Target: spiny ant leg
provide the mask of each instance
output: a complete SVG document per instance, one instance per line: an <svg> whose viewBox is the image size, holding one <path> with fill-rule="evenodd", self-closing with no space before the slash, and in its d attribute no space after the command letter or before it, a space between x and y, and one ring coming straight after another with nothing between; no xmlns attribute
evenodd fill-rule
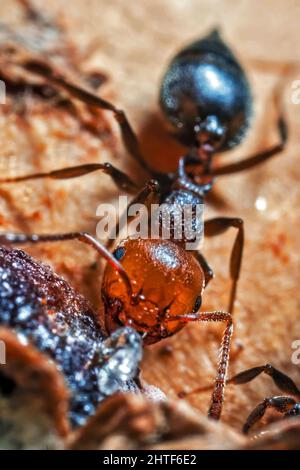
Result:
<svg viewBox="0 0 300 470"><path fill-rule="evenodd" d="M137 190L137 186L126 174L119 170L109 163L96 163L94 164L85 164L77 166L65 168L48 172L44 172L33 174L9 178L1 178L0 183L13 183L20 182L42 178L61 179L68 179L82 176L97 171L101 171L110 176L118 188L127 191L132 192Z"/></svg>
<svg viewBox="0 0 300 470"><path fill-rule="evenodd" d="M123 221L125 213L127 215L130 208L135 204L144 204L148 210L153 202L154 204L158 200L160 192L160 186L157 180L151 179L153 180L148 181L138 194L131 200L126 209L119 219L113 231L115 238L110 235L106 244L107 248L111 248L116 238L118 238L120 231L123 227L121 226L120 221ZM137 217L137 215L133 215L131 216L127 216L126 220L129 223Z"/></svg>
<svg viewBox="0 0 300 470"><path fill-rule="evenodd" d="M70 82L62 76L59 72L55 70L48 64L36 59L29 59L29 58L20 64L27 70L41 76L54 85L62 88L75 98L90 106L105 110L111 111L119 125L124 145L129 154L149 173L154 174L151 168L147 164L141 152L137 137L130 124L124 111L119 109L108 101Z"/></svg>
<svg viewBox="0 0 300 470"><path fill-rule="evenodd" d="M207 286L211 279L212 280L214 276L214 273L212 269L208 263L205 257L200 252L196 252L196 257L204 273L205 279L205 287Z"/></svg>
<svg viewBox="0 0 300 470"><path fill-rule="evenodd" d="M284 150L288 139L288 132L287 123L280 107L281 90L281 86L275 90L274 95L274 100L277 111L278 112L277 127L279 138L279 143L268 149L234 163L222 166L216 168L212 168L211 173L213 176L231 174L245 170L246 170L264 162L274 156L278 154Z"/></svg>
<svg viewBox="0 0 300 470"><path fill-rule="evenodd" d="M130 281L123 267L108 250L107 248L100 243L91 235L85 232L73 232L57 234L31 234L13 233L9 232L0 234L0 244L5 245L25 244L29 243L30 244L50 242L57 242L69 240L77 240L90 246L98 252L122 277L127 287L128 291L131 296L132 290Z"/></svg>
<svg viewBox="0 0 300 470"><path fill-rule="evenodd" d="M221 234L227 230L232 227L239 229L236 237L234 243L231 253L230 262L230 275L232 280L232 284L230 294L229 305L228 309L229 313L233 313L238 281L240 274L243 251L244 243L244 221L240 218L219 217L211 219L204 221L204 235L209 237L214 236Z"/></svg>
<svg viewBox="0 0 300 470"><path fill-rule="evenodd" d="M178 315L167 318L167 321L171 321L178 320L186 322L194 321L213 322L225 322L226 326L222 341L217 373L211 399L211 404L207 415L213 419L218 420L220 417L224 400L224 393L225 389L227 372L229 360L230 345L233 332L232 314L221 311L215 311L213 312L199 312L182 315Z"/></svg>
<svg viewBox="0 0 300 470"><path fill-rule="evenodd" d="M250 414L247 419L243 427L243 433L247 434L254 424L255 424L261 420L265 413L268 408L272 408L281 413L283 413L286 415L295 407L296 403L295 399L290 397L282 396L276 396L274 397L266 398L263 402L259 403Z"/></svg>

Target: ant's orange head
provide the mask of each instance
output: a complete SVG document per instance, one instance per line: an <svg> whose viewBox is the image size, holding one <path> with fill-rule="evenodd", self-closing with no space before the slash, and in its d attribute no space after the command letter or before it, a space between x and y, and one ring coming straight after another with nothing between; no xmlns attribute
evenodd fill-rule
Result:
<svg viewBox="0 0 300 470"><path fill-rule="evenodd" d="M125 239L114 252L115 257L122 265L130 281L132 292L130 293L126 284L114 267L108 264L105 270L102 287L102 295L106 309L105 322L106 328L109 333L121 325L127 324L132 326L141 333L146 333L144 342L148 344L156 342L165 337L172 335L184 326L184 322L177 320L171 321L172 317L197 311L201 304L201 297L204 286L204 274L199 264L192 253L185 250L173 242L167 240L139 239Z"/></svg>

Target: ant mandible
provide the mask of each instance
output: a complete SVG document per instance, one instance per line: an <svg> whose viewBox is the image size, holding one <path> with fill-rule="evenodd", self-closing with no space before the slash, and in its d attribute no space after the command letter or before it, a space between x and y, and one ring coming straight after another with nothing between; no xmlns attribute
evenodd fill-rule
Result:
<svg viewBox="0 0 300 470"><path fill-rule="evenodd" d="M213 166L213 155L233 147L241 142L249 125L252 103L250 88L244 72L232 53L221 39L217 30L182 50L172 61L162 82L160 101L164 114L174 130L174 135L190 149L179 161L177 173L163 174L152 170L142 156L138 141L124 112L109 102L71 83L54 67L38 58L21 55L21 60L15 55L15 62L29 72L44 78L47 83L62 89L88 105L111 111L119 124L126 150L151 174L152 178L132 201L148 204L154 200L179 206L201 204L213 185L213 176L242 171L264 161L283 150L287 137L286 126L283 116L279 114L278 123L280 143L265 151L235 163L219 167ZM105 326L108 334L121 325L130 325L143 334L145 344L154 343L177 332L189 321L222 322L226 324L216 378L208 416L219 420L223 404L230 345L233 329L232 316L241 266L244 241L243 219L238 218L218 217L204 222L205 235L210 237L221 234L231 227L237 228L237 235L231 252L230 265L231 286L228 311L200 312L201 300L204 289L213 276L213 272L202 254L197 251L186 251L181 243L173 237L169 240L157 239L127 239L122 241L112 256L109 250L87 233L71 233L47 235L6 233L0 236L1 244L17 244L57 241L77 239L92 246L108 261L102 283L102 295L105 307ZM108 163L88 164L43 173L0 179L1 183L13 183L38 178L66 179L83 175L99 170L109 175L120 189L137 192L137 186L127 175ZM187 166L201 164L203 180L196 181L194 174L188 173ZM202 226L196 223L198 230L203 230Z"/></svg>

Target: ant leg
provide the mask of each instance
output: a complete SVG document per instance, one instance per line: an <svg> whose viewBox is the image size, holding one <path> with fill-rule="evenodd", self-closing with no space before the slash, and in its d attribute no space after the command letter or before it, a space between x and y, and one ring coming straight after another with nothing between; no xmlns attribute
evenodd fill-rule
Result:
<svg viewBox="0 0 300 470"><path fill-rule="evenodd" d="M286 145L288 137L288 133L287 124L282 111L279 110L278 114L277 127L278 132L279 136L279 143L268 149L246 158L237 162L230 164L211 169L211 173L213 176L230 174L246 170L260 164L283 151ZM280 110L279 101L279 97L280 93L276 89L274 95L275 104L276 108Z"/></svg>
<svg viewBox="0 0 300 470"><path fill-rule="evenodd" d="M122 221L125 213L127 215L130 208L135 204L144 204L148 210L152 203L156 203L159 198L160 192L160 183L156 180L152 179L148 181L138 194L132 199L125 210L124 214L122 214L113 230L114 238L110 235L106 244L107 248L111 248L114 242L118 237L121 229L123 228L120 223L121 219ZM127 221L128 223L135 219L138 215L134 215L130 216L127 216Z"/></svg>
<svg viewBox="0 0 300 470"><path fill-rule="evenodd" d="M237 385L247 383L251 381L261 374L264 373L270 376L277 387L282 391L298 397L300 398L300 391L296 385L291 378L274 367L270 364L265 364L267 365L260 366L245 370L227 380L227 384L235 384Z"/></svg>
<svg viewBox="0 0 300 470"><path fill-rule="evenodd" d="M214 276L214 274L213 270L210 266L204 256L200 252L196 252L196 257L204 273L205 279L205 287L207 286L211 279L212 280Z"/></svg>
<svg viewBox="0 0 300 470"><path fill-rule="evenodd" d="M121 133L124 145L127 151L141 166L144 169L151 174L156 174L147 164L141 152L137 137L130 124L124 111L118 108L108 101L70 82L66 79L57 71L53 67L48 64L38 60L39 59L25 58L20 65L30 72L41 76L54 85L63 89L75 98L83 102L87 105L101 109L111 111L120 128Z"/></svg>
<svg viewBox="0 0 300 470"><path fill-rule="evenodd" d="M285 413L284 417L287 418L291 417L298 416L300 415L300 403L296 403L293 408L292 408L287 412Z"/></svg>
<svg viewBox="0 0 300 470"><path fill-rule="evenodd" d="M244 243L244 221L240 218L219 217L211 219L204 221L204 235L209 237L214 236L221 234L231 227L237 228L238 230L231 253L230 262L230 275L232 280L232 284L230 294L228 311L231 315L233 313L238 281L240 274L242 258Z"/></svg>
<svg viewBox="0 0 300 470"><path fill-rule="evenodd" d="M275 384L280 390L284 392L300 398L300 391L292 379L274 367L270 364L266 364L266 365L254 367L241 372L230 378L226 380L226 385L232 384L235 385L239 385L251 382L253 380L261 374L264 373L270 376ZM202 392L210 390L212 388L210 384L206 386L200 387L188 393L188 395ZM183 397L186 395L183 391L180 396Z"/></svg>
<svg viewBox="0 0 300 470"><path fill-rule="evenodd" d="M289 412L295 409L296 402L294 398L283 396L276 396L274 397L266 398L263 402L259 403L250 414L247 419L244 425L242 430L244 434L247 434L252 426L261 420L265 413L268 408L272 408L281 413L284 413L287 417Z"/></svg>
<svg viewBox="0 0 300 470"><path fill-rule="evenodd" d="M222 341L220 353L217 373L211 399L211 404L207 415L213 419L218 420L220 417L224 400L224 395L229 358L230 344L233 332L232 314L221 311L215 311L213 312L199 312L183 315L170 316L167 320L168 321L178 320L186 322L194 321L217 322L225 322L226 326Z"/></svg>
<svg viewBox="0 0 300 470"><path fill-rule="evenodd" d="M130 280L127 275L123 267L108 249L100 243L91 235L85 232L74 232L58 234L26 234L9 232L0 234L0 245L23 244L31 243L32 244L43 242L53 242L71 240L77 240L90 246L98 252L122 277L128 289L130 296L132 292Z"/></svg>
<svg viewBox="0 0 300 470"><path fill-rule="evenodd" d="M119 170L109 163L97 163L93 164L87 164L71 167L61 169L48 172L45 172L9 178L1 178L0 183L13 183L26 181L36 179L42 178L61 179L68 179L77 177L85 175L99 170L109 175L117 186L120 189L131 192L135 191L137 188L137 186L126 174Z"/></svg>
<svg viewBox="0 0 300 470"><path fill-rule="evenodd" d="M227 381L227 384L243 384L251 381L261 374L264 373L270 376L277 387L284 392L295 396L300 397L300 391L290 377L278 370L270 364L266 364L266 365L255 367L242 372L234 376ZM251 413L247 419L242 431L247 434L251 427L263 417L267 408L270 407L275 408L276 410L286 414L286 416L292 416L297 410L294 405L296 405L296 401L294 399L287 397L274 397L270 398L267 398L256 407Z"/></svg>

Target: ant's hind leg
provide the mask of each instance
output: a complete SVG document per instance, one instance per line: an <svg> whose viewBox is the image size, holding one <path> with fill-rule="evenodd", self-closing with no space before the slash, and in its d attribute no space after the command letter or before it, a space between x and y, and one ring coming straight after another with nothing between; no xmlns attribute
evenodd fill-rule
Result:
<svg viewBox="0 0 300 470"><path fill-rule="evenodd" d="M264 373L270 376L277 387L282 391L298 397L300 398L300 391L292 379L274 367L270 364L265 364L267 365L260 366L245 370L227 380L227 384L234 384L238 385L247 383L253 380L258 376L263 373Z"/></svg>
<svg viewBox="0 0 300 470"><path fill-rule="evenodd" d="M231 253L230 262L230 275L232 280L232 284L230 294L229 305L228 309L229 313L233 313L238 281L240 274L243 251L244 243L244 224L241 218L218 217L204 221L204 236L210 237L219 235L223 233L232 227L238 230Z"/></svg>
<svg viewBox="0 0 300 470"><path fill-rule="evenodd" d="M248 369L237 374L226 380L226 385L240 385L245 384L250 382L260 375L260 374L264 373L270 376L275 384L280 390L284 392L300 398L300 391L294 382L291 378L274 367L270 363L265 365L256 367ZM208 385L193 390L188 393L181 392L180 396L183 397L190 394L199 393L211 390L212 386Z"/></svg>
<svg viewBox="0 0 300 470"><path fill-rule="evenodd" d="M139 163L142 168L152 175L156 174L147 164L141 152L140 146L135 132L134 132L124 111L118 108L110 102L93 93L78 86L68 81L59 71L55 69L49 64L35 58L24 58L19 65L32 73L41 76L55 87L61 88L75 98L89 106L104 110L111 111L120 128L122 139L127 152Z"/></svg>
<svg viewBox="0 0 300 470"><path fill-rule="evenodd" d="M109 163L93 163L91 164L85 164L77 166L65 168L48 172L45 172L7 178L1 178L0 183L14 183L43 178L47 178L59 180L70 179L86 175L96 171L101 171L110 176L118 188L125 191L132 192L137 190L137 185L124 173Z"/></svg>

